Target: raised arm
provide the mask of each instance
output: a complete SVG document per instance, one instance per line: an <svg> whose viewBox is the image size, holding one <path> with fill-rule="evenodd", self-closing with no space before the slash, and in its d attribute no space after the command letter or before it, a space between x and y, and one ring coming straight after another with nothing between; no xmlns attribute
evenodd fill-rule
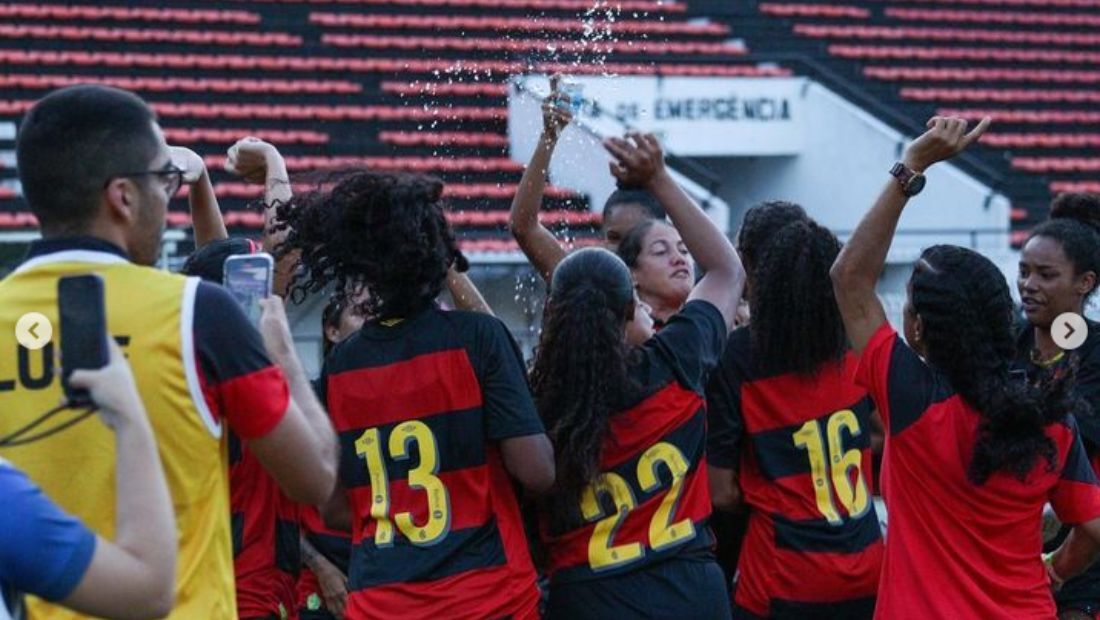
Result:
<svg viewBox="0 0 1100 620"><path fill-rule="evenodd" d="M509 220L509 230L528 259L548 283L555 267L565 257L566 252L551 232L539 222L538 215L542 200L552 155L562 131L572 119L571 113L561 105L563 96L558 90L559 75L550 77L551 93L542 103L543 129L531 159L525 170L512 203Z"/></svg>
<svg viewBox="0 0 1100 620"><path fill-rule="evenodd" d="M830 272L838 305L843 319L848 337L855 352L861 352L875 332L886 320L885 312L875 292L875 288L884 266L889 248L902 212L909 199L899 181L891 178L874 204L860 222L840 253ZM964 119L934 117L927 122L928 130L907 148L902 162L910 171L923 174L931 165L951 158L979 139L989 126L990 118L985 118L972 130L967 133L967 123Z"/></svg>
<svg viewBox="0 0 1100 620"><path fill-rule="evenodd" d="M284 158L274 145L254 137L244 137L229 148L225 165L226 171L239 176L247 182L264 185L263 211L264 219L263 223L264 231L262 245L265 251L272 253L285 238L289 231L275 231L272 226L277 206L291 200L292 190ZM298 252L293 252L281 258L274 268L273 291L280 296L284 296L298 263Z"/></svg>
<svg viewBox="0 0 1100 620"><path fill-rule="evenodd" d="M449 269L446 282L447 287L453 298L457 308L461 310L476 312L493 316L493 311L476 286L466 272L460 272L453 266Z"/></svg>
<svg viewBox="0 0 1100 620"><path fill-rule="evenodd" d="M203 159L195 152L184 147L172 146L170 150L173 163L184 170L183 181L189 188L188 199L196 247L201 247L215 240L227 238L228 234L208 172Z"/></svg>
<svg viewBox="0 0 1100 620"><path fill-rule="evenodd" d="M116 433L116 532L114 542L98 539L91 562L75 589L62 601L63 605L87 614L120 618L148 618L166 616L173 606L177 539L174 514L152 430L128 365L115 341L109 338L110 364L98 371L74 371L71 381L74 386L88 389L94 402L100 407L99 417Z"/></svg>
<svg viewBox="0 0 1100 620"><path fill-rule="evenodd" d="M660 202L697 263L706 273L692 290L688 300L701 299L711 302L721 311L728 328L732 328L744 285L745 273L738 255L725 235L673 179L664 164L663 153L659 143L652 134L629 133L626 139L612 138L605 141L605 146L614 158L610 165L612 174L625 186L642 186Z"/></svg>

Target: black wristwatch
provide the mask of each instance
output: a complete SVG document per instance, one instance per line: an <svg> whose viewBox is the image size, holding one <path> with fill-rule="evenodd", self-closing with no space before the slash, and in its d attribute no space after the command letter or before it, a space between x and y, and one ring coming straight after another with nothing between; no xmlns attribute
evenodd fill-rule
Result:
<svg viewBox="0 0 1100 620"><path fill-rule="evenodd" d="M923 190L926 184L926 177L921 173L915 171L909 168L903 162L897 162L890 171L890 174L896 178L904 194L909 197L915 196Z"/></svg>

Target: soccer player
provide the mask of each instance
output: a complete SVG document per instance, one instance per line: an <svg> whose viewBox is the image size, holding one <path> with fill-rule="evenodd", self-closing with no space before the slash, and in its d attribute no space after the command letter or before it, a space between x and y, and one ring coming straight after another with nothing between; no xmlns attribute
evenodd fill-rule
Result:
<svg viewBox="0 0 1100 620"><path fill-rule="evenodd" d="M635 283L639 301L645 303L648 308L656 329L662 328L669 318L678 313L688 298L695 281L695 267L692 256L676 228L662 219L645 220L629 231L618 246L617 253L630 269Z"/></svg>
<svg viewBox="0 0 1100 620"><path fill-rule="evenodd" d="M542 103L543 129L531 159L522 177L511 207L509 229L530 262L547 282L559 262L566 256L566 252L552 232L539 222L538 215L544 192L551 160L559 138L573 118L564 96L559 90L560 75L550 77L551 92ZM638 224L648 220L665 218L665 213L654 197L642 189L617 189L609 196L603 208L601 228L604 236L604 247L614 252L625 235Z"/></svg>
<svg viewBox="0 0 1100 620"><path fill-rule="evenodd" d="M17 165L25 197L39 221L44 239L31 245L27 260L0 284L0 324L10 326L0 336L0 434L22 426L56 404L61 396L60 377L53 363L56 341L35 352L18 345L12 328L20 316L33 310L56 320L57 279L68 274L96 273L104 280L109 333L123 343L154 430L176 513L179 535L176 601L172 618L223 618L235 615L225 425L241 438L288 495L300 502L324 502L335 483L336 446L331 427L284 335L272 329L267 343L249 323L234 299L219 286L149 268L158 260L167 204L182 182L183 170L173 162L153 113L140 98L124 91L98 86L77 86L52 92L27 111L17 139ZM6 455L52 498L102 536L111 536L117 518L110 489L116 464L114 454L100 448L111 441L106 429L80 424L43 442L17 448ZM35 606L34 617L71 617L58 609Z"/></svg>
<svg viewBox="0 0 1100 620"><path fill-rule="evenodd" d="M1100 198L1087 194L1063 194L1053 201L1049 220L1034 230L1021 251L1017 284L1027 322L1017 340L1017 367L1025 371L1032 382L1037 383L1052 375L1059 377L1073 374L1073 392L1090 405L1093 413L1079 418L1080 433L1094 471L1100 471L1100 389L1100 325L1088 320L1088 335L1083 345L1074 351L1062 351L1051 337L1051 327L1055 318L1066 311L1083 315L1089 299L1095 295L1100 269ZM1054 595L1062 618L1095 617L1100 611L1100 565L1093 565L1087 573L1069 581ZM1064 539L1064 532L1051 543L1056 545Z"/></svg>
<svg viewBox="0 0 1100 620"><path fill-rule="evenodd" d="M0 537L0 619L23 618L23 594L33 594L79 612L115 618L150 618L166 616L172 609L176 560L175 527L171 504L153 433L129 368L118 345L110 341L110 363L99 371L75 370L69 381L74 387L87 389L103 423L114 433L114 449L117 455L115 507L118 521L113 542L98 536L52 502L23 474L0 457Z"/></svg>
<svg viewBox="0 0 1100 620"><path fill-rule="evenodd" d="M940 244L923 251L910 278L904 315L906 343L898 339L874 290L903 208L921 186L916 176L937 162L949 159L977 140L990 124L986 118L968 133L966 120L939 117L929 120L928 131L910 145L886 188L856 229L831 270L835 294L853 350L860 355L856 381L868 389L887 428L883 487L891 518L876 611L877 618L1052 618L1056 612L1049 587L1087 567L1100 548L1100 488L1088 463L1071 414L1075 409L1060 388L1041 390L1015 378L1009 369L1014 355L1012 303L1005 278L991 261L968 249ZM1041 557L1040 521L1043 505L1049 501L1062 522L1079 525L1045 569Z"/></svg>
<svg viewBox="0 0 1100 620"><path fill-rule="evenodd" d="M734 508L742 494L750 513L748 533L742 547L734 593L735 618L871 618L884 547L871 495L870 419L873 407L866 390L852 383L857 359L850 353L828 273L841 247L832 233L804 215L801 208L770 236L756 236L751 223L779 220L769 212L786 215L793 205L771 203L751 208L737 243L748 274L752 325L732 332L722 365L708 386L708 457L712 495L717 508Z"/></svg>
<svg viewBox="0 0 1100 620"><path fill-rule="evenodd" d="M720 359L741 293L744 275L736 253L724 236L665 171L660 145L652 135L629 134L627 140L611 139L605 144L615 158L611 168L621 181L644 185L662 204L707 273L692 290L687 303L659 334L634 349L626 341L626 327L635 315L634 285L623 261L606 250L591 247L571 254L555 270L532 380L537 405L555 445L559 479L552 494L540 503L540 529L550 562L549 618L669 617L729 618L730 608L724 577L712 554L714 540L706 524L712 511L704 455L706 427L703 391L708 375Z"/></svg>
<svg viewBox="0 0 1100 620"><path fill-rule="evenodd" d="M307 292L334 283L338 295L365 287L368 294L358 305L369 321L333 349L325 363L321 386L342 445L341 488L322 512L329 526L351 526L353 541L349 570L347 616L356 620L382 612L395 617L536 618L539 596L512 481L535 493L547 490L554 482L553 452L531 401L518 349L501 320L482 314L442 310L435 304L451 265L466 266L443 212L441 181L423 176L356 171L336 181L331 190L296 195L277 215L288 228L287 251L299 250L309 275L292 285L292 292Z"/></svg>

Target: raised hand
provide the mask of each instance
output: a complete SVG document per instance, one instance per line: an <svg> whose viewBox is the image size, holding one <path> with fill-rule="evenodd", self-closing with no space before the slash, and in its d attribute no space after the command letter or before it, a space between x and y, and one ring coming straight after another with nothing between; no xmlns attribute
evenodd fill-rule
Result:
<svg viewBox="0 0 1100 620"><path fill-rule="evenodd" d="M225 170L230 173L239 176L249 183L264 184L266 180L269 167L276 161L282 162L282 156L274 145L254 137L249 136L239 140L228 149Z"/></svg>
<svg viewBox="0 0 1100 620"><path fill-rule="evenodd" d="M614 159L610 164L611 173L623 187L646 187L666 173L663 151L656 137L652 134L628 132L625 138L609 138L604 140L604 146Z"/></svg>
<svg viewBox="0 0 1100 620"><path fill-rule="evenodd" d="M185 147L173 146L169 146L171 162L184 171L182 178L184 184L191 185L199 181L206 172L206 168L202 157L192 150Z"/></svg>
<svg viewBox="0 0 1100 620"><path fill-rule="evenodd" d="M927 124L928 130L911 144L906 151L904 159L906 166L915 171L922 172L935 163L952 158L980 139L990 125L992 119L985 117L968 133L968 123L965 119L950 117L937 117L930 118Z"/></svg>
<svg viewBox="0 0 1100 620"><path fill-rule="evenodd" d="M543 127L543 136L551 140L556 140L564 129L573 119L570 109L568 96L559 90L561 74L555 74L549 77L551 92L542 102Z"/></svg>

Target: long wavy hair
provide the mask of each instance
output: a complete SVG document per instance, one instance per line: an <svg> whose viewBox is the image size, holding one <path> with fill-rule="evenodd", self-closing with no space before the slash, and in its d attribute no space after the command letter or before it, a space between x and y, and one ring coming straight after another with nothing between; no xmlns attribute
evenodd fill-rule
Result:
<svg viewBox="0 0 1100 620"><path fill-rule="evenodd" d="M938 245L925 249L910 278L910 302L922 324L928 362L942 371L957 394L977 410L981 417L972 459L968 467L968 478L976 484L983 484L993 473L1002 472L1023 480L1039 461L1044 461L1050 470L1056 465L1056 447L1043 429L1070 414L1083 412L1079 401L1069 396L1067 379L1048 379L1039 387L1010 376L1010 365L1016 353L1013 331L1013 306L1008 287L1003 275L991 261L972 250L950 245Z"/></svg>
<svg viewBox="0 0 1100 620"><path fill-rule="evenodd" d="M841 244L831 232L809 218L792 221L781 227L772 236L757 238L741 247L742 252L753 256L749 299L752 315L750 330L750 344L753 362L761 371L769 375L795 373L806 375L814 374L824 363L841 360L848 348L846 335L828 272L840 251Z"/></svg>
<svg viewBox="0 0 1100 620"><path fill-rule="evenodd" d="M625 324L632 316L634 296L632 279L625 264L611 252L597 248L586 248L573 253L561 262L553 273L549 298L545 310L545 320L530 378L536 406L555 448L557 471L556 491L550 501L553 517L560 520L570 509L575 510L582 489L598 476L601 450L608 433L610 417L624 403L631 386L628 371L629 350L624 337Z"/></svg>
<svg viewBox="0 0 1100 620"><path fill-rule="evenodd" d="M469 264L458 249L454 233L446 220L442 199L443 183L436 178L410 174L357 170L335 173L322 183L322 189L298 194L284 204L277 205L275 230L288 230L287 236L276 252L281 256L293 251L300 251L304 272L300 270L292 282L291 292L296 300L334 283L337 297L347 298L347 294L365 286L369 293L358 309L366 315L379 319L400 318L413 315L432 304L441 291L450 266L464 272Z"/></svg>

